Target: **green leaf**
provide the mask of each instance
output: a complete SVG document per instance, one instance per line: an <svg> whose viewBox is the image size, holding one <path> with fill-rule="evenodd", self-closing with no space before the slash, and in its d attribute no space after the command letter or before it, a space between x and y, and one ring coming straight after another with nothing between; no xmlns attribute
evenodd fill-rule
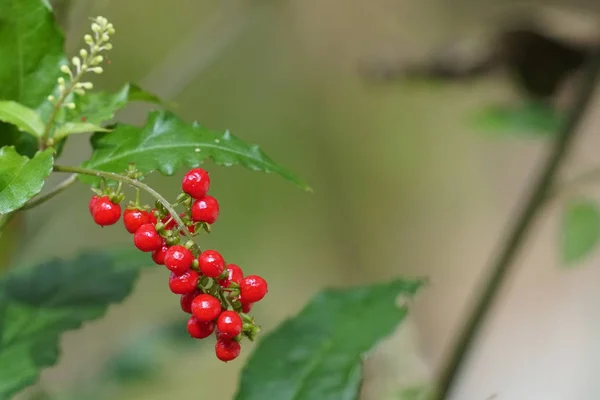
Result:
<svg viewBox="0 0 600 400"><path fill-rule="evenodd" d="M521 104L516 106L504 107L495 106L483 109L476 115L473 121L474 127L488 133L503 135L507 134L511 135L541 137L553 137L563 124L563 116L548 106L533 102Z"/></svg>
<svg viewBox="0 0 600 400"><path fill-rule="evenodd" d="M43 136L45 125L37 113L33 110L15 101L0 101L0 121L2 121L16 126L21 131L29 133L38 138Z"/></svg>
<svg viewBox="0 0 600 400"><path fill-rule="evenodd" d="M135 85L129 84L125 84L117 93L95 92L90 92L83 96L78 98L76 102L77 106L73 111L69 111L68 120L73 120L79 118L83 118L86 122L98 125L113 118L116 112L132 102L145 102L161 104L161 100L156 96L145 91Z"/></svg>
<svg viewBox="0 0 600 400"><path fill-rule="evenodd" d="M143 254L130 250L109 251L103 249L98 251L88 251L68 261L55 259L32 267L12 269L0 282L0 372L0 398L9 398L20 390L36 381L42 368L55 364L59 354L59 339L63 332L79 328L83 322L98 318L103 315L110 304L121 302L131 291L141 268L149 264Z"/></svg>
<svg viewBox="0 0 600 400"><path fill-rule="evenodd" d="M0 100L9 100L16 101L32 109L36 109L46 102L46 98L53 90L60 75L60 65L64 62L63 45L64 37L56 25L51 11L45 2L38 0L0 0ZM20 153L31 157L37 150L37 141L28 135L21 133L11 125L0 123L0 146L15 145Z"/></svg>
<svg viewBox="0 0 600 400"><path fill-rule="evenodd" d="M569 202L564 211L562 220L561 237L561 243L562 259L565 264L569 266L580 261L590 254L598 244L600 237L600 210L597 203L589 200L578 199Z"/></svg>
<svg viewBox="0 0 600 400"><path fill-rule="evenodd" d="M392 333L396 327L406 316L408 309L395 305L398 295L413 296L423 283L419 281L396 280L388 283L343 290L328 290L316 296L296 317L285 322L274 331L263 338L243 370L240 387L236 396L237 400L261 400L265 399L290 400L356 400L359 392L361 380L361 357L373 347L379 340Z"/></svg>
<svg viewBox="0 0 600 400"><path fill-rule="evenodd" d="M99 126L95 124L87 122L68 122L58 127L54 133L53 137L56 141L61 140L70 135L75 134L94 132L108 132L111 130Z"/></svg>
<svg viewBox="0 0 600 400"><path fill-rule="evenodd" d="M252 170L276 173L306 190L311 189L290 172L276 164L255 145L246 144L229 133L218 134L196 123L187 124L171 113L166 111L151 112L145 126L141 128L125 124L117 125L111 133L95 133L92 138L93 153L91 159L84 163L83 167L113 172L124 172L132 161L140 172L145 173L157 170L166 175L173 175L180 166L196 167L209 158L219 165L229 166L239 164ZM84 181L93 182L97 178L82 177Z"/></svg>
<svg viewBox="0 0 600 400"><path fill-rule="evenodd" d="M5 214L20 208L31 198L40 192L46 179L52 171L54 159L53 154L51 149L36 154L32 160L17 153L14 147L7 146L0 148L0 214Z"/></svg>

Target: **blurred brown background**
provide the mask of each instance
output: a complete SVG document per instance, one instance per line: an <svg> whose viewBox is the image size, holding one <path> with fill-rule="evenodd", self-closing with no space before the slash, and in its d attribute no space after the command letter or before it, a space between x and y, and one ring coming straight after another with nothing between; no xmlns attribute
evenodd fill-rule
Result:
<svg viewBox="0 0 600 400"><path fill-rule="evenodd" d="M223 214L203 246L219 248L228 260L266 277L270 286L269 299L254 313L268 330L300 309L315 292L328 285L352 285L400 276L429 276L432 282L413 304L411 320L367 362L364 399L395 399L404 386L428 381L443 358L470 297L546 151L548 142L510 136L495 138L480 133L467 123L472 112L486 103L519 101L516 88L502 73L463 84L373 83L360 74L360 65L366 61L393 63L417 60L455 37L487 38L506 21L521 15L534 15L554 33L577 40L590 39L599 21L600 8L595 1L556 1L552 2L405 0L233 0L213 2L192 0L82 0L73 3L63 22L68 25L68 51L75 53L93 15L105 15L117 28L111 59L100 84L112 90L129 80L174 102L173 109L189 120L198 120L212 129L228 129L247 142L259 143L268 154L304 178L314 189L314 194L304 193L277 177L207 164ZM510 279L455 397L460 400L597 399L600 387L594 373L600 366L600 320L596 305L600 299L600 256L592 257L576 270L561 270L556 259L560 199L545 210L519 259L518 272ZM168 291L164 269L147 271L126 303L111 308L106 317L64 337L61 364L44 372L39 387L23 395L24 400L39 388L57 394L94 385L102 364L123 345L180 316L177 301ZM157 360L157 375L149 381L102 385L103 398L157 400L181 397L194 398L200 386L210 399L230 399L238 385L234 378L252 349L246 345L241 360L225 365L214 360L210 346L191 346L184 352L159 343L147 351ZM35 235L24 262L132 240L124 230L94 227L87 212L88 189L80 186L27 215L28 230ZM596 164L600 113L589 114L585 130L564 173L571 174ZM76 163L86 158L87 138L77 138L67 146L63 163ZM181 173L174 178L151 177L151 182L163 193L176 193ZM146 107L134 107L120 114L122 120L141 124ZM599 192L589 188L584 193L592 197Z"/></svg>

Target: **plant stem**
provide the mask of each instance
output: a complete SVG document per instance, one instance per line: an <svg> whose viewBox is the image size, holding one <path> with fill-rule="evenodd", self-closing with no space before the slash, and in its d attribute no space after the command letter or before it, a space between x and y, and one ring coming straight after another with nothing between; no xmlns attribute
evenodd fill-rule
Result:
<svg viewBox="0 0 600 400"><path fill-rule="evenodd" d="M110 172L90 169L80 167L55 165L52 169L56 172L62 172L86 175L94 176L125 183L136 188L144 190L160 202L170 214L172 219L177 223L178 227L187 239L193 242L197 250L200 251L199 246L194 242L192 237L189 233L187 228L183 223L177 212L165 198L149 186L135 179L130 178L126 176Z"/></svg>
<svg viewBox="0 0 600 400"><path fill-rule="evenodd" d="M33 208L49 200L68 188L74 184L77 180L77 175L73 174L60 183L56 186L49 192L32 200L24 205L20 210L25 210Z"/></svg>
<svg viewBox="0 0 600 400"><path fill-rule="evenodd" d="M567 152L574 141L581 121L590 102L600 73L600 49L595 49L589 60L582 84L568 117L560 131L530 195L527 200L503 246L497 259L493 264L489 278L485 284L472 312L459 334L458 340L441 374L437 390L433 397L434 400L442 400L447 399L453 386L470 351L475 342L477 335L493 303L506 276L513 264L515 258L523 243L540 207L545 201L554 182L555 176Z"/></svg>

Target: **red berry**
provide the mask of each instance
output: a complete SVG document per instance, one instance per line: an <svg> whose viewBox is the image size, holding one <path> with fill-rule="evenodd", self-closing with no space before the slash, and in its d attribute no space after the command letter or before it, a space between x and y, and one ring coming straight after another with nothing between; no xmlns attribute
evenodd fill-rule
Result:
<svg viewBox="0 0 600 400"><path fill-rule="evenodd" d="M126 230L130 233L135 233L140 226L151 222L150 214L146 211L135 209L127 208L123 215L123 220Z"/></svg>
<svg viewBox="0 0 600 400"><path fill-rule="evenodd" d="M163 243L163 239L156 230L154 225L150 223L140 226L134 235L134 245L140 250L144 252L150 252L161 249Z"/></svg>
<svg viewBox="0 0 600 400"><path fill-rule="evenodd" d="M199 321L195 316L191 316L187 324L187 328L189 333L191 337L199 339L203 339L209 336L214 332L215 328L215 324L213 321L205 322Z"/></svg>
<svg viewBox="0 0 600 400"><path fill-rule="evenodd" d="M152 258L155 263L160 265L164 265L165 261L165 257L166 253L169 248L169 247L164 239L160 248L152 252Z"/></svg>
<svg viewBox="0 0 600 400"><path fill-rule="evenodd" d="M249 302L245 302L241 294L240 295L238 298L242 306L242 312L244 313L248 313L250 312L252 308L254 303Z"/></svg>
<svg viewBox="0 0 600 400"><path fill-rule="evenodd" d="M155 225L156 225L157 221L157 219L154 213L157 211L154 207L149 213L150 217L150 221L149 222Z"/></svg>
<svg viewBox="0 0 600 400"><path fill-rule="evenodd" d="M194 298L200 294L202 293L197 290L194 291L183 295L182 295L180 299L180 305L182 310L187 313L191 314L192 312L191 306Z"/></svg>
<svg viewBox="0 0 600 400"><path fill-rule="evenodd" d="M219 280L219 285L225 288L230 286L232 282L233 282L239 285L243 277L243 272L240 267L234 264L229 264L227 267L228 277L224 279Z"/></svg>
<svg viewBox="0 0 600 400"><path fill-rule="evenodd" d="M218 317L221 312L221 304L219 300L212 296L207 294L201 294L193 299L191 308L193 314L198 320L206 322L212 321Z"/></svg>
<svg viewBox="0 0 600 400"><path fill-rule="evenodd" d="M195 222L205 222L209 224L213 224L217 220L219 213L219 205L217 201L214 197L210 196L205 197L197 200L192 204L191 210L192 220Z"/></svg>
<svg viewBox="0 0 600 400"><path fill-rule="evenodd" d="M207 172L200 168L196 168L189 171L184 177L182 183L182 190L193 198L198 199L204 197L207 193L209 189L210 183L210 178Z"/></svg>
<svg viewBox="0 0 600 400"><path fill-rule="evenodd" d="M262 277L255 275L251 275L243 278L240 284L240 291L243 298L246 303L254 303L259 301L264 298L268 291L267 283Z"/></svg>
<svg viewBox="0 0 600 400"><path fill-rule="evenodd" d="M114 203L110 200L108 196L103 196L105 197L98 198L95 203L92 210L92 215L95 223L101 226L106 226L115 224L119 220L121 213L121 208L119 204Z"/></svg>
<svg viewBox="0 0 600 400"><path fill-rule="evenodd" d="M175 273L171 273L169 279L169 287L172 292L176 294L185 294L193 292L197 288L198 280L198 275L196 271L190 269L186 272L180 275L176 275Z"/></svg>
<svg viewBox="0 0 600 400"><path fill-rule="evenodd" d="M212 250L206 250L199 255L198 259L200 271L205 275L212 278L216 278L222 274L225 269L225 261L219 252Z"/></svg>
<svg viewBox="0 0 600 400"><path fill-rule="evenodd" d="M165 225L164 229L168 230L172 230L176 225L176 221L173 219L168 215L163 219L161 221L164 225L165 223Z"/></svg>
<svg viewBox="0 0 600 400"><path fill-rule="evenodd" d="M192 265L194 259L193 255L190 250L183 246L179 245L174 245L169 248L166 253L164 261L165 266L170 270L179 276L189 270Z"/></svg>
<svg viewBox="0 0 600 400"><path fill-rule="evenodd" d="M89 208L90 214L94 215L93 214L93 210L96 203L99 198L97 195L95 195L90 199L89 204Z"/></svg>
<svg viewBox="0 0 600 400"><path fill-rule="evenodd" d="M238 357L240 353L241 349L240 345L237 341L225 338L221 338L216 341L215 347L215 352L218 359L225 362L231 361Z"/></svg>
<svg viewBox="0 0 600 400"><path fill-rule="evenodd" d="M217 327L222 336L232 338L238 335L242 332L242 327L243 323L241 318L236 312L232 311L223 311L219 316L217 322Z"/></svg>

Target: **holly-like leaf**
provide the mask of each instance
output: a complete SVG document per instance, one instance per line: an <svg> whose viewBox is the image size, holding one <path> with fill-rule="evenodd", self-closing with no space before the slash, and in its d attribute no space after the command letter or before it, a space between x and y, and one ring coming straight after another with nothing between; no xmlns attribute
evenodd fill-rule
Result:
<svg viewBox="0 0 600 400"><path fill-rule="evenodd" d="M361 379L361 357L381 339L389 335L406 316L408 309L395 305L399 295L413 296L422 284L422 281L396 280L388 283L342 290L328 290L318 295L294 318L287 321L262 339L243 371L236 400L261 400L266 399L289 400L356 400L359 392Z"/></svg>
<svg viewBox="0 0 600 400"><path fill-rule="evenodd" d="M17 209L24 205L28 200L40 192L46 179L52 171L54 160L52 150L48 149L43 152L39 152L31 159L17 153L14 147L8 146L0 148L0 214L8 213Z"/></svg>
<svg viewBox="0 0 600 400"><path fill-rule="evenodd" d="M598 244L600 240L600 209L597 203L589 200L577 199L568 203L563 213L561 235L561 244L562 260L568 267L580 261L590 254Z"/></svg>
<svg viewBox="0 0 600 400"><path fill-rule="evenodd" d="M131 291L141 268L148 265L147 258L138 252L127 250L110 251L103 250L86 252L68 261L55 259L33 267L13 268L0 281L0 372L0 399L9 398L20 390L36 381L42 368L55 364L59 354L59 339L63 332L79 328L83 322L98 318L103 315L110 304L121 302Z"/></svg>
<svg viewBox="0 0 600 400"><path fill-rule="evenodd" d="M0 121L2 121L16 126L20 131L32 134L37 138L42 137L45 127L44 123L35 111L15 101L0 101Z"/></svg>
<svg viewBox="0 0 600 400"><path fill-rule="evenodd" d="M63 45L64 37L56 25L51 11L46 2L39 0L0 0L0 100L9 100L16 101L32 109L37 109L46 101L46 97L52 92L60 73L60 64L64 62ZM22 133L9 124L0 123L0 146L9 145L15 145L20 153L31 156L37 151L37 141L28 135Z"/></svg>
<svg viewBox="0 0 600 400"><path fill-rule="evenodd" d="M151 112L145 126L141 128L124 124L116 125L111 133L95 133L92 138L93 153L91 159L84 163L83 167L113 172L124 172L133 161L140 172L145 173L157 170L166 175L173 175L180 166L196 167L209 158L219 165L229 166L239 164L252 170L276 173L304 189L309 190L308 186L291 173L274 162L255 145L248 145L227 132L218 134L196 123L192 124L186 123L168 111ZM93 182L95 178L82 177L83 180Z"/></svg>
<svg viewBox="0 0 600 400"><path fill-rule="evenodd" d="M86 122L98 125L112 119L117 111L123 108L128 104L132 102L147 102L157 104L162 104L161 100L156 96L145 91L136 85L130 84L125 84L119 91L114 93L98 92L90 92L83 96L76 99L77 106L74 110L69 112L67 119L72 121L76 118L82 119Z"/></svg>
<svg viewBox="0 0 600 400"><path fill-rule="evenodd" d="M473 120L474 127L490 134L541 137L552 137L558 132L564 120L563 116L548 106L534 102L532 103L526 103L515 106L505 107L494 106L480 110Z"/></svg>
<svg viewBox="0 0 600 400"><path fill-rule="evenodd" d="M54 133L53 137L56 141L61 140L70 135L83 133L98 132L108 132L111 130L99 126L95 124L87 122L68 122L58 127Z"/></svg>

